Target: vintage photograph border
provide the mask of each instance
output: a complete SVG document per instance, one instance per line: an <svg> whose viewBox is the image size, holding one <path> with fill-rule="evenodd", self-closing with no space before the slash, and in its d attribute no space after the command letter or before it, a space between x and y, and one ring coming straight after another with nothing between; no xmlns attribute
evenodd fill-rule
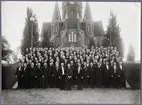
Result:
<svg viewBox="0 0 142 105"><path fill-rule="evenodd" d="M124 1L120 0L1 0L0 4L0 8L2 6L1 3L3 1L41 1L39 2L46 1L78 1L93 2L138 2L142 3L142 0L122 0ZM1 96L2 94L2 64L1 66L2 62L2 57L0 57L1 62L0 65L0 78L1 76L0 81L0 94ZM140 105L142 102L141 96L142 94L142 90L141 92L142 86L142 73L140 70L141 76L140 75L141 79L140 84L141 82L140 89ZM1 19L0 23L0 27L2 27L2 23L1 20L2 22L1 17L3 16L0 16L0 21ZM141 59L140 57L140 62L141 64L142 59L142 55L140 51L140 55ZM140 35L140 40L141 46L142 44L142 40L141 42L142 38ZM0 32L2 36L2 28L0 28ZM0 104L2 100L1 98L3 97L0 96ZM141 31L142 29L142 20L141 22ZM0 50L0 54L2 55L2 50ZM142 6L141 8L141 14L142 12ZM2 43L0 48L2 49ZM140 67L142 68L142 66L140 63ZM17 105L22 105L20 104L14 104ZM37 105L42 105L40 104L34 104ZM142 13L141 15L141 20L142 18ZM76 105L80 105L82 104L78 104ZM141 47L140 45L141 49L142 49L142 46ZM104 105L106 104L101 104ZM0 15L2 15L1 13ZM61 105L60 103L59 105Z"/></svg>

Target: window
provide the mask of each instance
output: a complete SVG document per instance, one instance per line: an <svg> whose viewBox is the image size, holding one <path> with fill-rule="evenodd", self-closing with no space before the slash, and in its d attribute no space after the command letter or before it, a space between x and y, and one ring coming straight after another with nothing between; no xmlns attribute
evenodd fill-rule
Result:
<svg viewBox="0 0 142 105"><path fill-rule="evenodd" d="M72 33L72 43L73 41L73 31Z"/></svg>
<svg viewBox="0 0 142 105"><path fill-rule="evenodd" d="M76 34L74 34L74 42L76 42Z"/></svg>
<svg viewBox="0 0 142 105"><path fill-rule="evenodd" d="M55 31L57 32L58 31L57 24L55 27Z"/></svg>
<svg viewBox="0 0 142 105"><path fill-rule="evenodd" d="M69 42L71 42L71 34L69 34Z"/></svg>

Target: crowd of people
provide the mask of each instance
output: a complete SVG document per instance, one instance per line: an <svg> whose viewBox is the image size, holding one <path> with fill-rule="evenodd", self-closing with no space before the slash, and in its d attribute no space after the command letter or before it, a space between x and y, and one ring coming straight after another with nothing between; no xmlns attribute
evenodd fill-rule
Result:
<svg viewBox="0 0 142 105"><path fill-rule="evenodd" d="M59 88L62 90L71 90L73 86L76 86L80 91L82 88L86 88L91 87L91 88L100 87L113 87L117 88L121 87L125 87L125 72L122 60L122 58L117 50L117 48L112 46L106 47L100 46L102 47L91 47L90 49L86 47L80 49L70 48L26 48L26 53L20 60L19 66L17 68L16 73L15 73L18 80L18 87L21 88Z"/></svg>

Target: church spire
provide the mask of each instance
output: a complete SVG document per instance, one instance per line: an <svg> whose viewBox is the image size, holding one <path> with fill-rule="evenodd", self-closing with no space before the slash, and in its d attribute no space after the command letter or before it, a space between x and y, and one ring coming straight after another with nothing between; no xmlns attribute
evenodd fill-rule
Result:
<svg viewBox="0 0 142 105"><path fill-rule="evenodd" d="M61 17L59 7L58 2L56 2L55 5L53 14L52 21L59 20L61 20Z"/></svg>
<svg viewBox="0 0 142 105"><path fill-rule="evenodd" d="M89 3L87 1L85 9L84 16L83 20L93 20L92 17L91 11L90 8Z"/></svg>

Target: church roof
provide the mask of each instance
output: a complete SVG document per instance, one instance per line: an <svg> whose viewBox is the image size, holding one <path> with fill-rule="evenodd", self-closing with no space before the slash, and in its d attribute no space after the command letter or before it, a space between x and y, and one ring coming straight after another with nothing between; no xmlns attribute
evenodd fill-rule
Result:
<svg viewBox="0 0 142 105"><path fill-rule="evenodd" d="M105 33L103 27L102 21L95 21L94 24L94 36L103 36Z"/></svg>

